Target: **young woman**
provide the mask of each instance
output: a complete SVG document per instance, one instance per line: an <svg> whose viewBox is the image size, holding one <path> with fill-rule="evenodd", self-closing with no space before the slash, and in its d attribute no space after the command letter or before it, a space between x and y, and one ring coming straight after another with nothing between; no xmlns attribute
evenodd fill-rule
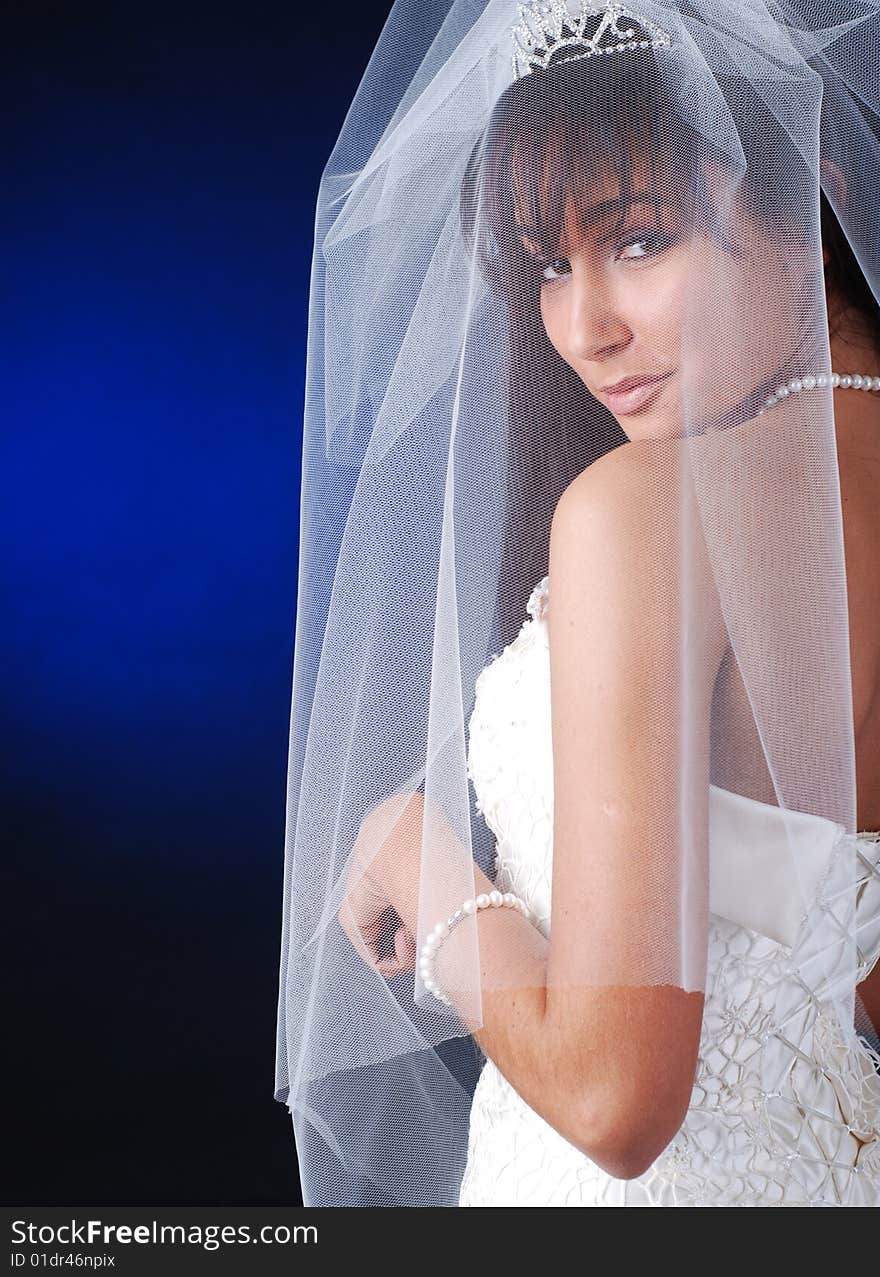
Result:
<svg viewBox="0 0 880 1277"><path fill-rule="evenodd" d="M372 1205L880 1204L880 1058L875 1051L880 947L880 517L880 336L876 179L856 147L880 152L817 32L718 1L647 6L559 3L455 5L356 182L327 188L325 315L350 314L353 295L369 300L347 360L325 332L323 462L360 459L340 545L333 542L330 602L296 770L297 812L290 831L291 915L299 947L283 978L284 1065L277 1094L291 1105L308 1201L332 1206L366 1193ZM479 1047L475 1090L450 1048L466 1036ZM858 40L880 51L880 13L869 5ZM497 92L502 30L511 41L513 77ZM484 872L475 849L481 822L494 841Z"/></svg>

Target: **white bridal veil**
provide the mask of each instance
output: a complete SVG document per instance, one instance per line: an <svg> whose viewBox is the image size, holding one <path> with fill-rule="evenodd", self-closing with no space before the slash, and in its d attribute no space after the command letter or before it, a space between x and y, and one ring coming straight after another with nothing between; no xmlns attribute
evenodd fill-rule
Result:
<svg viewBox="0 0 880 1277"><path fill-rule="evenodd" d="M852 1037L859 958L854 743L846 583L832 381L831 369L821 221L832 210L874 297L880 297L880 0L638 0L628 3L396 0L319 185L311 278L275 1096L291 1108L306 1205L455 1206L467 1148L470 1099L482 1060L474 1037L488 991L516 990L516 963L484 963L476 912L463 917L444 997L437 997L419 960L381 967L369 954L392 955L402 919L389 908L370 935L345 904L380 853L414 884L416 948L475 891L475 866L492 878L496 840L479 811L468 769L468 728L478 674L517 634L533 591L548 571L551 522L560 497L579 476L621 449L639 467L638 508L628 511L616 561L669 596L675 617L675 660L665 648L650 695L666 698L668 728L650 743L657 802L613 860L600 926L587 917L573 984L704 987L710 891L707 798L710 782L780 808L779 867L808 916L775 997L762 1065L769 1090L779 1086L804 999L820 998ZM594 296L584 287L583 369L559 299L567 285L564 233L604 193L611 201L582 224L598 236ZM642 294L655 337L644 362L610 359L597 387L580 373L618 339L608 291L610 278ZM724 625L741 694L723 713L697 694L713 609ZM626 414L600 383L646 370L668 374L663 412ZM802 812L825 818L835 834L820 896L797 821ZM602 756L602 739L591 739L583 760L585 785ZM614 914L622 882L640 907ZM742 892L761 893L763 883L743 877Z"/></svg>

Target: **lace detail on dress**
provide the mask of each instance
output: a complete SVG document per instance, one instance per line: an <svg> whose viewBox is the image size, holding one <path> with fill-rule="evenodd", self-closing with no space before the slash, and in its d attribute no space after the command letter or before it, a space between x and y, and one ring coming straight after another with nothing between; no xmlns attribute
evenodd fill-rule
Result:
<svg viewBox="0 0 880 1277"><path fill-rule="evenodd" d="M549 596L549 576L545 575L534 588L527 602L527 611L534 620L540 620L545 617Z"/></svg>
<svg viewBox="0 0 880 1277"><path fill-rule="evenodd" d="M880 1205L880 1055L852 1028L844 1027L811 971L828 969L829 945L848 971L852 959L846 937L855 931L861 980L880 959L880 831L837 836L824 873L791 947L713 913L710 919L707 984L699 1053L689 1110L679 1132L645 1174L633 1180L615 1180L590 1161L523 1101L490 1059L485 1064L473 1098L467 1162L459 1205ZM516 638L481 671L469 727L468 768L480 810L496 838L496 882L500 890L514 890L528 901L544 934L550 935L553 803L548 641L545 621L550 585L546 575L534 588L527 604L528 617ZM756 821L767 807L755 804ZM858 865L856 892L850 885Z"/></svg>

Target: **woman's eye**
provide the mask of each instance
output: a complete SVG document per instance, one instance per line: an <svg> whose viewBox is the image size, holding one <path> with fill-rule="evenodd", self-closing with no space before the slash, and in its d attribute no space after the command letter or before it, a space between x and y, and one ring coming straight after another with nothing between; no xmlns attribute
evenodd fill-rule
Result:
<svg viewBox="0 0 880 1277"><path fill-rule="evenodd" d="M623 259L625 260L638 260L643 257L652 256L669 246L672 238L661 232L647 232L640 235L632 237L618 246L618 253L627 248L643 245L649 245L648 251L633 257Z"/></svg>
<svg viewBox="0 0 880 1277"><path fill-rule="evenodd" d="M673 243L671 235L658 231L647 231L638 235L634 235L616 246L617 259L627 261L637 261L652 257L663 251ZM555 282L570 272L571 267L569 259L562 257L552 259L538 259L536 264L539 272L541 284ZM624 250L631 248L643 248L641 253L624 255Z"/></svg>
<svg viewBox="0 0 880 1277"><path fill-rule="evenodd" d="M567 258L555 258L545 262L540 262L539 266L542 282L552 282L561 276L555 270L558 264L563 263L564 267L570 265ZM563 274L566 272L563 267ZM549 275L548 272L555 272Z"/></svg>

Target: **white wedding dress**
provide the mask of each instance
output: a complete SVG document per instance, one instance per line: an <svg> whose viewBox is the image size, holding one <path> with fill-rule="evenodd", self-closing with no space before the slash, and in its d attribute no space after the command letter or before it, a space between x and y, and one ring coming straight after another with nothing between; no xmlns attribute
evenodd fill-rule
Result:
<svg viewBox="0 0 880 1277"><path fill-rule="evenodd" d="M712 785L710 791L710 909L709 964L700 1050L689 1110L680 1131L645 1174L630 1180L615 1179L593 1163L525 1103L490 1059L486 1060L473 1097L466 1166L460 1192L460 1206L880 1205L880 1058L865 1037L842 1029L838 1018L809 985L810 955L835 936L831 910L836 868L845 871L844 851L861 853L857 901L859 980L869 973L880 953L880 831L846 835L841 826L810 814L789 812ZM468 768L480 810L496 839L497 886L521 894L535 912L542 931L549 937L553 809L549 650L545 615L549 580L545 576L529 597L528 616L516 638L479 675L469 727ZM790 838L795 837L800 882L791 880ZM806 912L800 906L805 890L814 903Z"/></svg>

